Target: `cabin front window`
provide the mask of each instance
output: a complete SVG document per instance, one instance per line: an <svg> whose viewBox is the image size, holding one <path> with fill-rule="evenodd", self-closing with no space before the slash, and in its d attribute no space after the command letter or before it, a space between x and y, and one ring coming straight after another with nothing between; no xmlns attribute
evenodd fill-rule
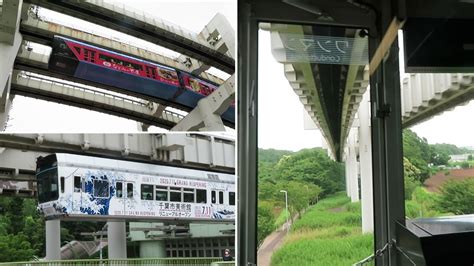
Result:
<svg viewBox="0 0 474 266"><path fill-rule="evenodd" d="M53 169L46 170L42 172L37 175L38 197L39 203L42 203L50 201L57 200L59 196L59 188L57 172L57 168L51 168Z"/></svg>

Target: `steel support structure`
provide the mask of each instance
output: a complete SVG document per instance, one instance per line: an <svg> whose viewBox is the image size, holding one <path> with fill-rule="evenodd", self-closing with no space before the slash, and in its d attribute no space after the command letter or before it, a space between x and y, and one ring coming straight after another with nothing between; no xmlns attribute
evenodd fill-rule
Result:
<svg viewBox="0 0 474 266"><path fill-rule="evenodd" d="M257 188L258 182L257 178L258 174L257 163L257 130L258 126L257 119L257 105L258 101L257 97L258 57L258 22L252 11L252 4L245 1L239 1L238 6L239 17L238 40L238 47L239 51L238 58L238 84L240 88L238 92L238 166L237 170L238 184L239 213L237 226L238 228L238 250L237 265L256 265L257 261Z"/></svg>
<svg viewBox="0 0 474 266"><path fill-rule="evenodd" d="M373 105L372 112L372 139L374 215L374 252L381 255L376 257L376 265L397 265L397 256L395 238L395 226L397 221L405 224L403 165L402 133L399 64L399 52L397 39L391 45L388 51L388 55L371 76L371 101ZM376 38L370 38L369 51L372 59L376 48L380 44L380 40Z"/></svg>
<svg viewBox="0 0 474 266"><path fill-rule="evenodd" d="M334 5L328 4L324 6L339 18L337 21L319 20L315 14L277 1L248 1L239 1L239 63L238 142L238 152L239 164L238 169L239 205L238 238L239 248L238 265L254 265L256 261L257 173L257 123L258 33L258 22L304 23L354 27L369 29L370 37L369 49L370 59L377 57L374 61L371 78L372 128L373 187L374 195L375 251L379 251L382 256L377 256L376 265L396 265L397 259L394 245L396 220L404 222L404 200L402 150L402 134L398 53L397 41L390 38L382 42L382 36L387 30L396 13L401 11L398 1L381 1L374 7L362 6L368 9L342 9ZM381 43L382 49L376 53ZM388 46L388 56L384 58Z"/></svg>

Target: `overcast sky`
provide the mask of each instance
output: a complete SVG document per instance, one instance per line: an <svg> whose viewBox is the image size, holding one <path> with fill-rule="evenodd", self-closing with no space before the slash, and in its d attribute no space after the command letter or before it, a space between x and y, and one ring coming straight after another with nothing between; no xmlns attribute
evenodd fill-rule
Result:
<svg viewBox="0 0 474 266"><path fill-rule="evenodd" d="M303 121L303 106L284 76L283 65L277 62L272 55L270 47L270 32L259 30L259 128L258 145L262 148L271 148L297 151L303 148L320 147L322 143L322 134L317 130L304 130ZM420 136L426 138L430 144L437 143L450 143L459 146L474 146L474 125L473 121L474 109L474 101L471 101L467 106L457 106L454 110L445 112L411 128Z"/></svg>
<svg viewBox="0 0 474 266"><path fill-rule="evenodd" d="M10 120L7 125L7 132L80 132L84 133L95 132L137 132L137 123L134 121L83 109L19 96L15 96L13 103L13 107L10 113ZM169 1L149 0L136 0L132 1L112 1L120 3L133 4L133 8L143 10L148 13L181 26L198 34L217 12L222 13L228 19L235 31L237 28L237 22L236 1L231 0L197 1L167 0ZM68 24L72 22L75 26L84 25L88 25L87 23L68 20ZM164 130L155 127L151 127L150 132L159 132ZM94 32L100 32L100 27L92 26L87 27L93 28ZM61 16L55 15L55 19L61 19ZM113 31L107 31L108 34L113 34Z"/></svg>

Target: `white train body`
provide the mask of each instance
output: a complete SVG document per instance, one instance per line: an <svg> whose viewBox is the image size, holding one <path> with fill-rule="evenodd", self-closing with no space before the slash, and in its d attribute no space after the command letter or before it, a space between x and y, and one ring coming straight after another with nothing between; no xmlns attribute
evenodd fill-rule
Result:
<svg viewBox="0 0 474 266"><path fill-rule="evenodd" d="M39 207L47 219L57 218L64 219L98 219L102 220L121 219L179 221L198 221L235 222L235 175L173 167L124 161L69 154L54 154L43 158L38 158L37 174Z"/></svg>

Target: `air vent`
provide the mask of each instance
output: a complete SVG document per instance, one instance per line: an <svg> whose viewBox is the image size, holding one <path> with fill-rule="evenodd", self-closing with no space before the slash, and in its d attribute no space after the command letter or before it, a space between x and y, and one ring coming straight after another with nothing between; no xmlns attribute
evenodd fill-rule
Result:
<svg viewBox="0 0 474 266"><path fill-rule="evenodd" d="M207 174L209 179L214 180L219 180L219 176L216 174Z"/></svg>

